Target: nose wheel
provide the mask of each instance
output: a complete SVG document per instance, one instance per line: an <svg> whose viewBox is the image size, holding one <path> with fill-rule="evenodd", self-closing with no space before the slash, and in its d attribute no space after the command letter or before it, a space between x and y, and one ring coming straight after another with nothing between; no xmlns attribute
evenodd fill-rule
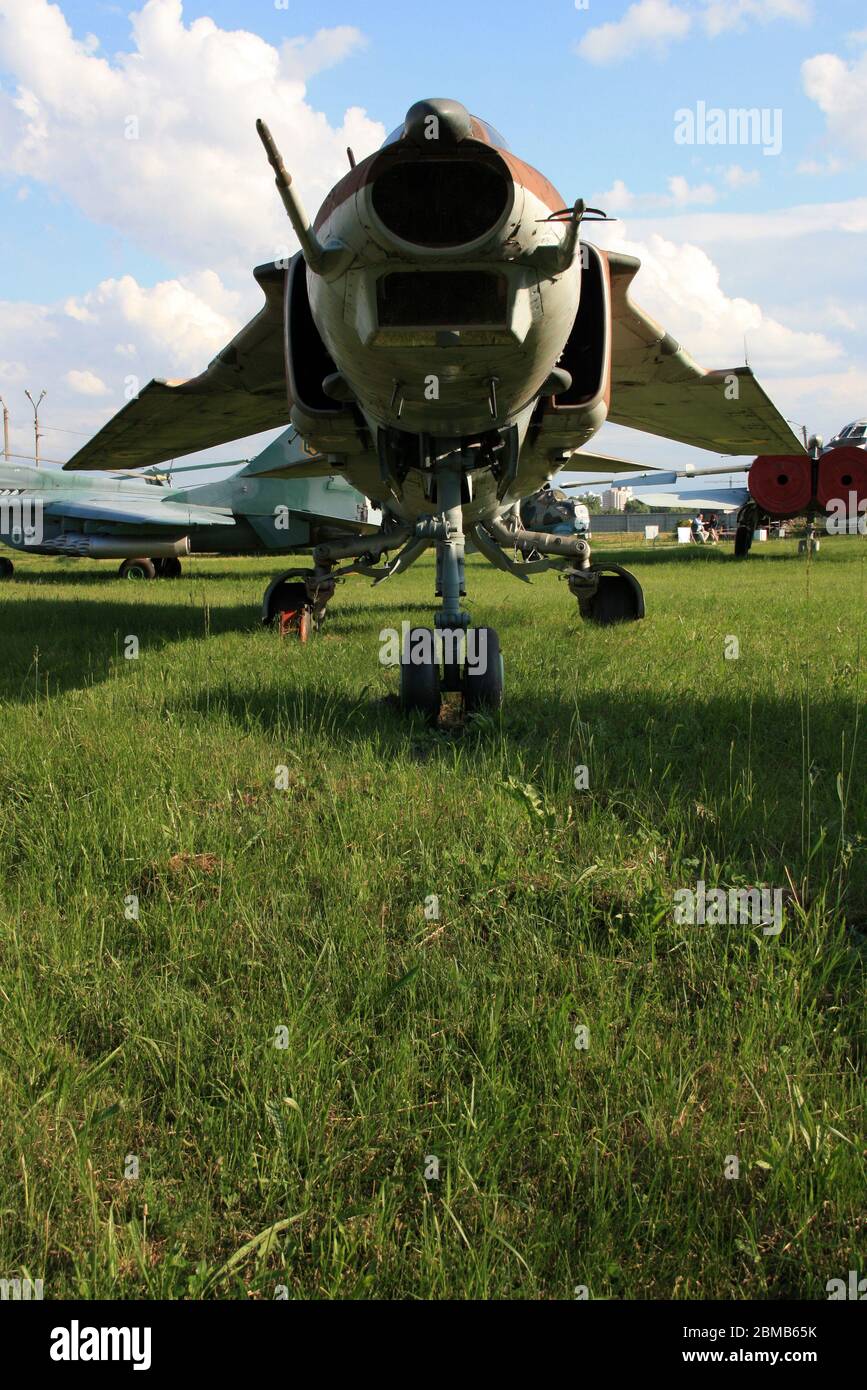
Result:
<svg viewBox="0 0 867 1390"><path fill-rule="evenodd" d="M432 725L438 720L444 693L453 692L462 694L465 712L470 713L501 708L504 695L504 669L498 634L493 628L445 629L429 629L415 628L408 633L401 656L400 675L400 703L403 711L420 713Z"/></svg>

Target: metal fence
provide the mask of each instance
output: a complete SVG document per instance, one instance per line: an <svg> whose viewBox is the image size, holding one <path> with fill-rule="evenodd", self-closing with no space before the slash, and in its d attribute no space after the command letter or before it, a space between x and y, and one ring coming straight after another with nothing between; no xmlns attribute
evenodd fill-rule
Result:
<svg viewBox="0 0 867 1390"><path fill-rule="evenodd" d="M658 525L661 532L673 532L678 525L689 525L692 513L660 512L634 513L627 512L611 514L591 514L590 519L591 532L596 534L629 532L643 536L645 525Z"/></svg>

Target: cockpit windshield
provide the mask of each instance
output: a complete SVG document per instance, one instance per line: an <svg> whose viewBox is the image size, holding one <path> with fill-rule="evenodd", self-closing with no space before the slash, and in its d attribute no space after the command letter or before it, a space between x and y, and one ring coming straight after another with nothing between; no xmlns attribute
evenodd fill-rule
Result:
<svg viewBox="0 0 867 1390"><path fill-rule="evenodd" d="M485 121L473 115L472 119L475 126L480 127L483 134L483 138L493 146L509 152L509 146L500 132ZM386 139L380 148L384 148L398 141L404 135L404 125L402 122Z"/></svg>

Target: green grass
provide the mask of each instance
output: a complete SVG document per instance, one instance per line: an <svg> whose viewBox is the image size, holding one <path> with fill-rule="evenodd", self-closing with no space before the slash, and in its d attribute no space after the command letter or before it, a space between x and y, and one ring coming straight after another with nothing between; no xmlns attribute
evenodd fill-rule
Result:
<svg viewBox="0 0 867 1390"><path fill-rule="evenodd" d="M324 633L305 647L260 630L257 605L273 567L262 561L195 561L182 581L134 585L112 578L113 567L27 558L1 590L0 1101L0 1277L43 1278L46 1297L270 1298L285 1284L291 1297L568 1298L583 1284L594 1298L824 1298L826 1281L865 1267L865 1149L862 1082L867 873L863 731L865 543L858 538L827 542L809 566L788 542L761 547L743 564L721 550L606 550L635 568L647 592L646 622L607 630L582 625L564 583L547 574L529 590L474 560L467 565L473 618L500 630L508 695L502 716L430 731L396 709L397 672L378 665L379 630L431 612L431 565L375 589L356 578L340 588ZM759 927L677 925L672 895L702 877L708 884L785 887L789 906L783 934L768 938ZM575 765L589 767L590 790L574 789ZM139 660L123 658L127 634L140 638ZM740 659L724 660L726 637L739 638ZM425 1179L427 1156L440 1159L439 1181ZM289 790L274 788L277 766L289 767ZM435 893L442 916L427 920L423 904ZM739 1156L740 1178L725 1178L727 1155ZM576 1025L589 1028L589 1048L575 1048ZM139 920L124 916L129 895L140 898ZM124 1178L127 1155L138 1157L139 1178Z"/></svg>

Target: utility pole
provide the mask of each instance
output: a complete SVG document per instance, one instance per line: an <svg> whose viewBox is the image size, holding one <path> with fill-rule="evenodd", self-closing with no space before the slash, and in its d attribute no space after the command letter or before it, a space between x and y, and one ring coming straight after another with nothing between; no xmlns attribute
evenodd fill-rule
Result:
<svg viewBox="0 0 867 1390"><path fill-rule="evenodd" d="M30 401L34 412L35 450L35 465L38 469L40 463L39 452L39 445L40 437L38 414L39 406L47 393L44 388L39 397L38 401L34 401L29 389L25 389L25 394Z"/></svg>
<svg viewBox="0 0 867 1390"><path fill-rule="evenodd" d="M4 459L7 463L10 458L9 431L9 412L5 402L0 396L0 404L3 410L3 449Z"/></svg>

